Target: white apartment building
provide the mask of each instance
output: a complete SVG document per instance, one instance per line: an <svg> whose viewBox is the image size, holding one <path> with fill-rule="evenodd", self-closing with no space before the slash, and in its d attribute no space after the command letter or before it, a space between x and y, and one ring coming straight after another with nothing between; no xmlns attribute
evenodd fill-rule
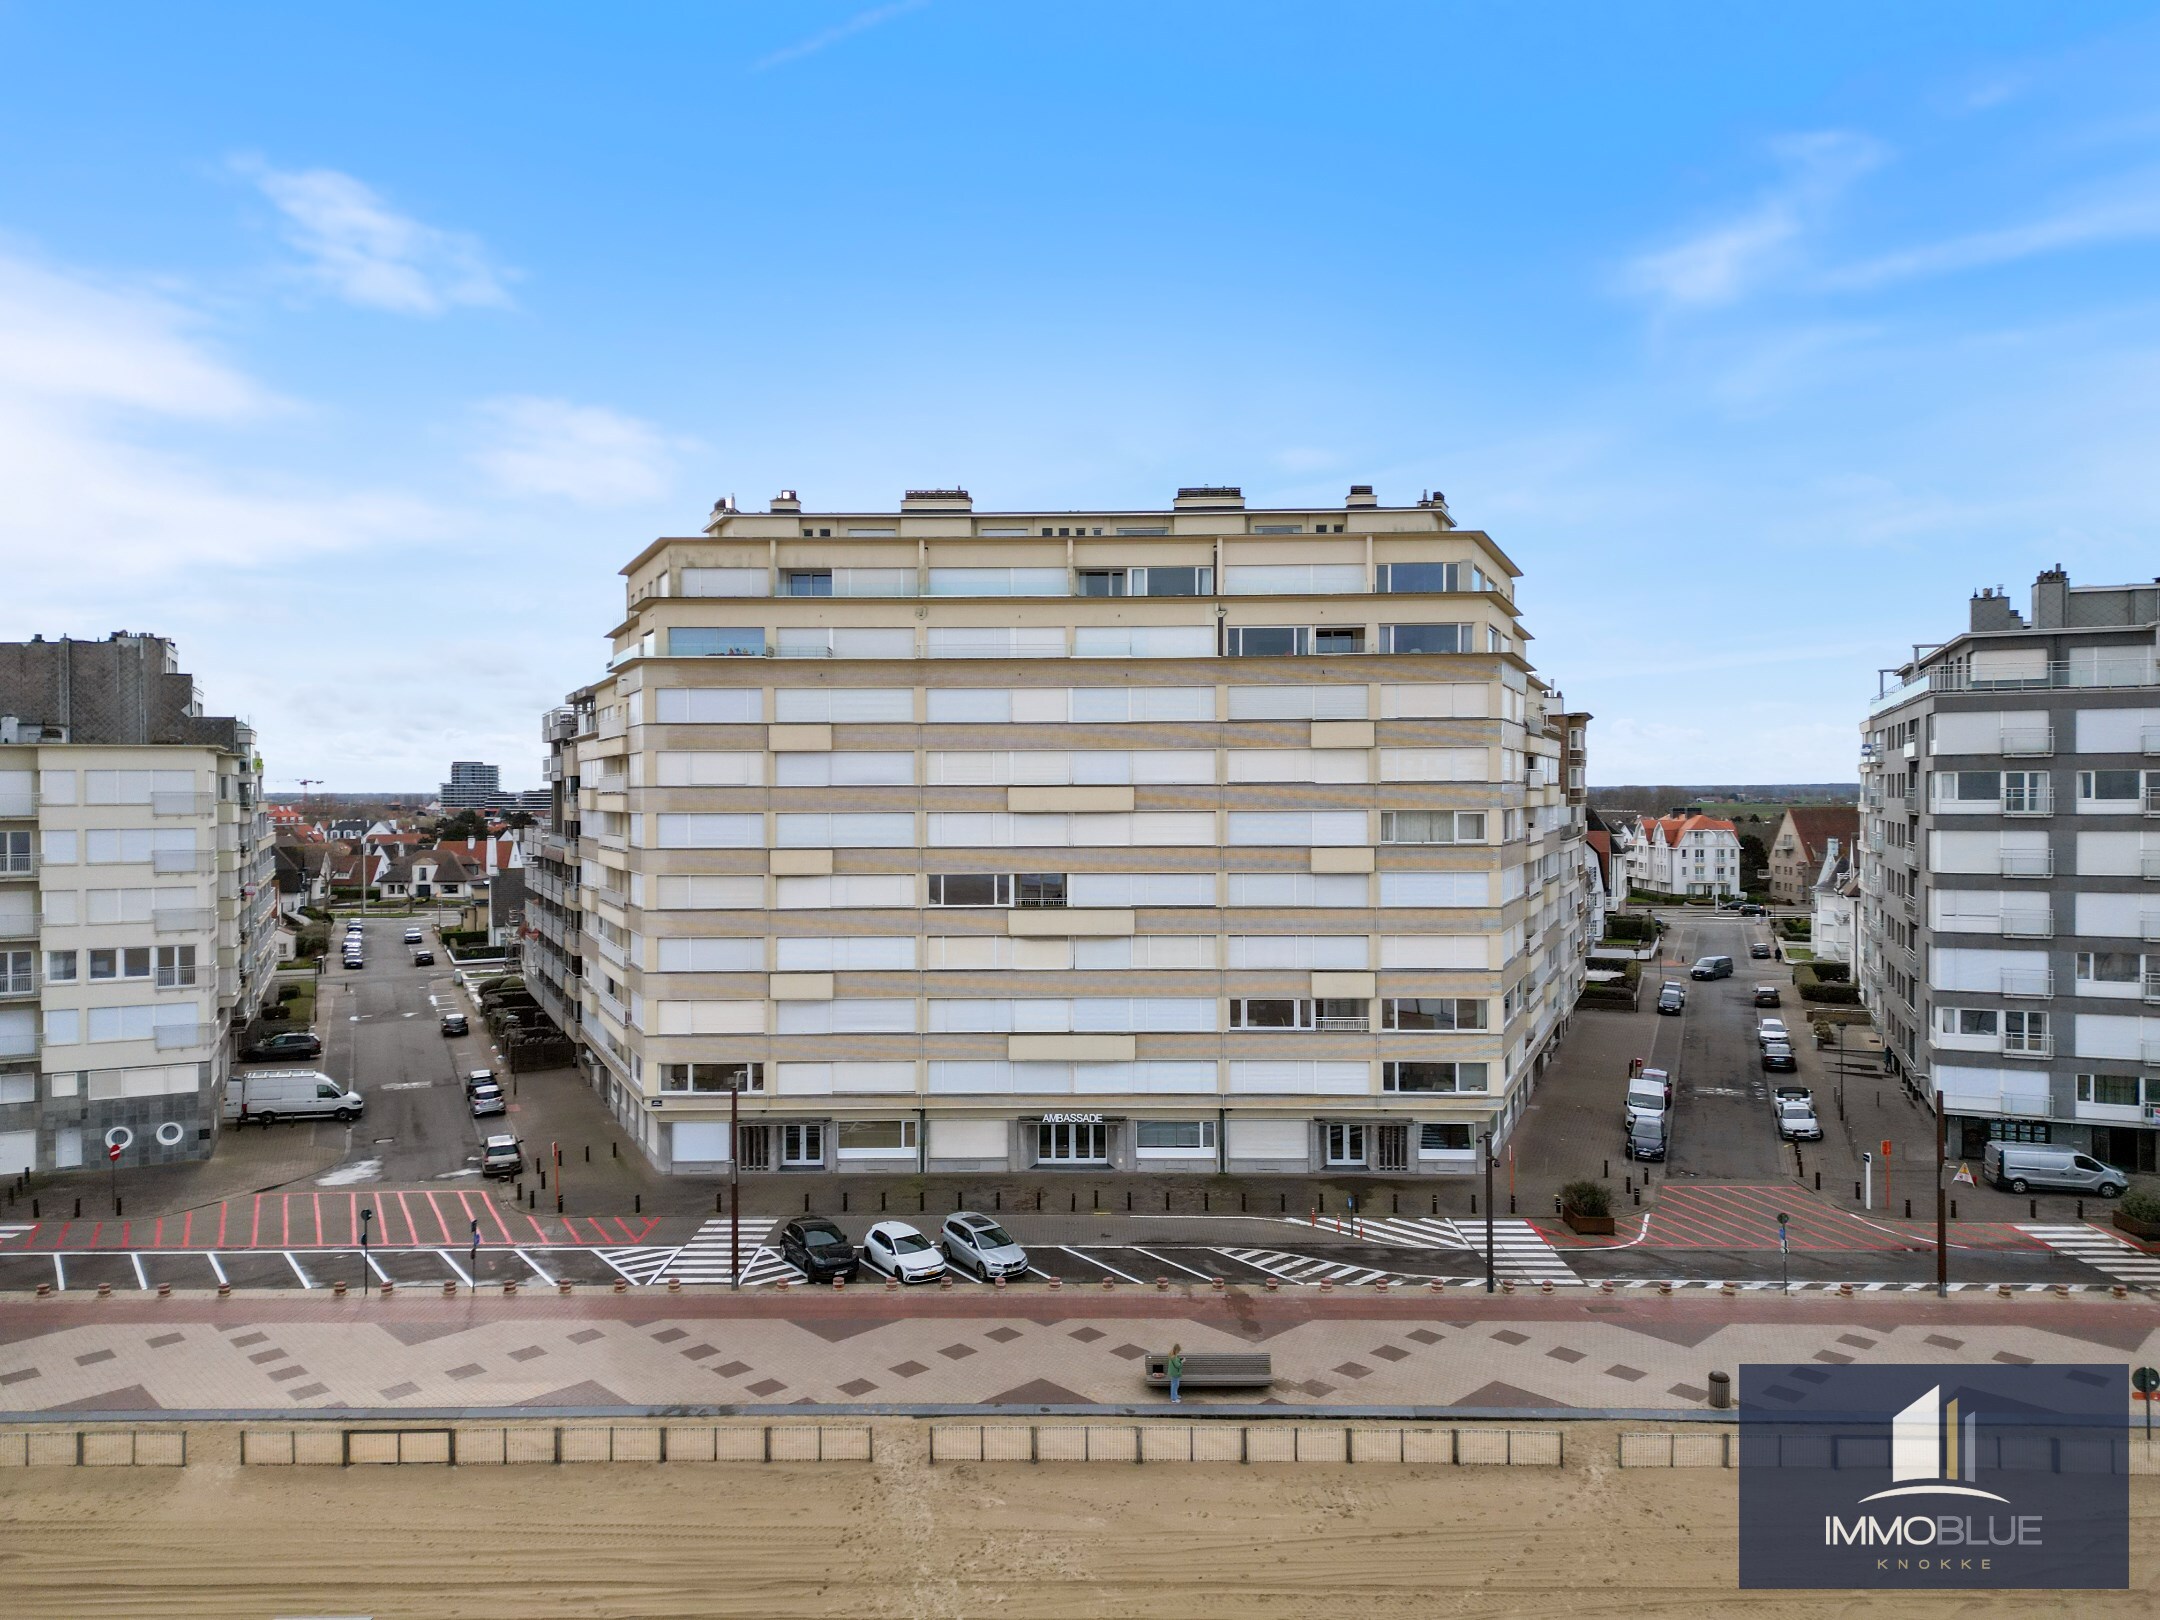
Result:
<svg viewBox="0 0 2160 1620"><path fill-rule="evenodd" d="M277 895L252 733L233 719L203 715L198 694L163 638L122 634L97 642L62 640L0 644L0 1173L104 1163L109 1146L121 1146L123 1166L208 1157L216 1142L231 1030L245 1024L267 994L275 968Z"/></svg>
<svg viewBox="0 0 2160 1620"><path fill-rule="evenodd" d="M702 536L658 539L633 558L608 674L545 723L562 806L532 868L535 992L582 1045L594 1080L655 1162L681 1169L997 1170L1047 1168L1468 1173L1479 1135L1505 1136L1580 987L1587 913L1582 807L1568 804L1563 704L1528 667L1513 564L1484 533L1455 528L1438 498L1387 508L1361 485L1336 508L1249 511L1236 488L1184 489L1169 510L978 514L965 491L911 491L896 512L811 512L790 491L755 515L722 502ZM729 1091L739 1091L742 1136L729 1138Z"/></svg>
<svg viewBox="0 0 2160 1620"><path fill-rule="evenodd" d="M1733 823L1683 807L1663 817L1643 817L1625 849L1631 892L1654 894L1738 896L1744 888L1739 838Z"/></svg>

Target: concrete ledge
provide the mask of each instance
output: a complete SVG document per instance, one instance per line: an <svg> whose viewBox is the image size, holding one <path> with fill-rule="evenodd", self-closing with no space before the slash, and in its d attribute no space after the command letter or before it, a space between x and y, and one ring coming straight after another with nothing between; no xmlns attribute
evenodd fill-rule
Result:
<svg viewBox="0 0 2160 1620"><path fill-rule="evenodd" d="M794 973L774 973L769 976L769 997L776 1001L829 1001L834 999L834 975L830 973L798 972Z"/></svg>
<svg viewBox="0 0 2160 1620"><path fill-rule="evenodd" d="M1130 812L1134 806L1134 789L1130 786L1008 786L1008 812Z"/></svg>
<svg viewBox="0 0 2160 1620"><path fill-rule="evenodd" d="M1346 998L1370 1000L1377 995L1377 974L1372 972L1338 971L1314 971L1311 976L1311 994L1316 998Z"/></svg>
<svg viewBox="0 0 2160 1620"><path fill-rule="evenodd" d="M1331 721L1316 720L1311 723L1310 747L1315 748L1372 748L1375 743L1375 727L1372 721L1339 720Z"/></svg>
<svg viewBox="0 0 2160 1620"><path fill-rule="evenodd" d="M1369 874L1375 870L1375 851L1368 847L1316 847L1310 851L1310 870L1317 874Z"/></svg>
<svg viewBox="0 0 2160 1620"><path fill-rule="evenodd" d="M1030 1424L933 1424L928 1441L929 1462L1227 1463L1560 1466L1565 1453L1559 1429L1358 1427L1350 1425L1279 1422L1246 1425L1218 1423ZM1721 1444L1725 1436L1688 1436Z"/></svg>
<svg viewBox="0 0 2160 1620"><path fill-rule="evenodd" d="M1135 933L1134 915L1131 910L1046 909L1015 909L1007 912L1009 935L1015 937L1093 937L1130 936Z"/></svg>
<svg viewBox="0 0 2160 1620"><path fill-rule="evenodd" d="M1132 1061L1136 1053L1136 1036L1117 1034L1040 1034L1008 1036L1008 1059L1012 1061Z"/></svg>
<svg viewBox="0 0 2160 1620"><path fill-rule="evenodd" d="M769 852L769 869L774 875L791 876L811 875L816 876L830 875L833 870L833 852L829 849L774 849Z"/></svg>
<svg viewBox="0 0 2160 1620"><path fill-rule="evenodd" d="M793 723L789 724L773 724L768 726L768 747L770 751L829 752L832 748L832 726L827 723Z"/></svg>

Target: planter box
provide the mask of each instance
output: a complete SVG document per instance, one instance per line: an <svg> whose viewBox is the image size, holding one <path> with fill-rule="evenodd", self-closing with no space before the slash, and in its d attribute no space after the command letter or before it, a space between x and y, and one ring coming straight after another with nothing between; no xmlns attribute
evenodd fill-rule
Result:
<svg viewBox="0 0 2160 1620"><path fill-rule="evenodd" d="M2160 1241L2160 1222L2141 1220L2117 1209L2112 1212L2112 1221L2116 1228L2142 1241Z"/></svg>
<svg viewBox="0 0 2160 1620"><path fill-rule="evenodd" d="M1580 1235L1614 1235L1616 1231L1615 1218L1610 1215L1592 1215L1580 1213L1571 1208L1563 1210L1563 1220L1570 1230Z"/></svg>

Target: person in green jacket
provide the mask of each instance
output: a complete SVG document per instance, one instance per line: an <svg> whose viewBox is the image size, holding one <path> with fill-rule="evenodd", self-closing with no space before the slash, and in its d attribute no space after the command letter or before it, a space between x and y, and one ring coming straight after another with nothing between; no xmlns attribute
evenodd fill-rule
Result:
<svg viewBox="0 0 2160 1620"><path fill-rule="evenodd" d="M1166 1362L1166 1371L1169 1382L1170 1398L1171 1403L1181 1403L1180 1383L1184 1369L1184 1360L1181 1343L1174 1343Z"/></svg>

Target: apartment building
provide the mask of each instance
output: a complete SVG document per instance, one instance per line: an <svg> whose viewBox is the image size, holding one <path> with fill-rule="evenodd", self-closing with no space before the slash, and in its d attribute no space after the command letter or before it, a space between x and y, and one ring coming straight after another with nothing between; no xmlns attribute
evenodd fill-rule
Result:
<svg viewBox="0 0 2160 1620"><path fill-rule="evenodd" d="M1856 807L1844 805L1797 805L1787 807L1768 848L1770 899L1777 904L1800 905L1811 901L1827 855L1834 846L1850 852L1859 837L1859 814Z"/></svg>
<svg viewBox="0 0 2160 1620"><path fill-rule="evenodd" d="M1630 891L1658 895L1701 895L1736 898L1744 889L1738 833L1732 822L1703 814L1698 808L1681 807L1662 817L1643 817L1625 845Z"/></svg>
<svg viewBox="0 0 2160 1620"><path fill-rule="evenodd" d="M451 778L440 785L439 800L443 810L448 813L466 809L486 810L492 807L503 797L498 766L482 762L454 761L451 766Z"/></svg>
<svg viewBox="0 0 2160 1620"><path fill-rule="evenodd" d="M521 928L521 960L528 989L559 1028L576 1039L583 1014L583 921L581 894L580 746L597 736L593 692L587 688L544 716L541 733L547 752L541 767L549 800L539 825L516 834L524 852L525 901ZM644 1130L639 1111L619 1095L613 1099L618 1116Z"/></svg>
<svg viewBox="0 0 2160 1620"><path fill-rule="evenodd" d="M2068 1144L2127 1169L2153 1171L2160 1112L2160 768L2159 584L2075 588L2059 567L2037 576L2028 618L1992 589L1971 598L1968 630L1886 672L1863 728L1860 983L1892 1062L1942 1098L1955 1152L1975 1157L1990 1138Z"/></svg>
<svg viewBox="0 0 2160 1620"><path fill-rule="evenodd" d="M0 644L0 1173L100 1163L118 1145L125 1165L203 1158L215 1148L230 1041L268 994L275 968L277 886L252 731L235 719L207 715L169 640L122 632L102 641L48 640Z"/></svg>
<svg viewBox="0 0 2160 1620"><path fill-rule="evenodd" d="M1456 528L1438 497L1387 507L1359 485L1338 507L1249 510L1237 488L1184 488L1168 510L978 514L965 490L910 491L896 512L813 512L790 491L756 514L721 503L702 536L658 539L632 559L608 674L545 724L562 808L532 867L543 1003L564 1005L597 1084L654 1161L677 1168L1001 1170L1033 1168L1469 1173L1480 1135L1504 1138L1580 990L1589 894L1581 806L1568 804L1565 704L1528 666L1514 564L1485 533ZM731 1089L744 1110L740 1142L727 1129Z"/></svg>

